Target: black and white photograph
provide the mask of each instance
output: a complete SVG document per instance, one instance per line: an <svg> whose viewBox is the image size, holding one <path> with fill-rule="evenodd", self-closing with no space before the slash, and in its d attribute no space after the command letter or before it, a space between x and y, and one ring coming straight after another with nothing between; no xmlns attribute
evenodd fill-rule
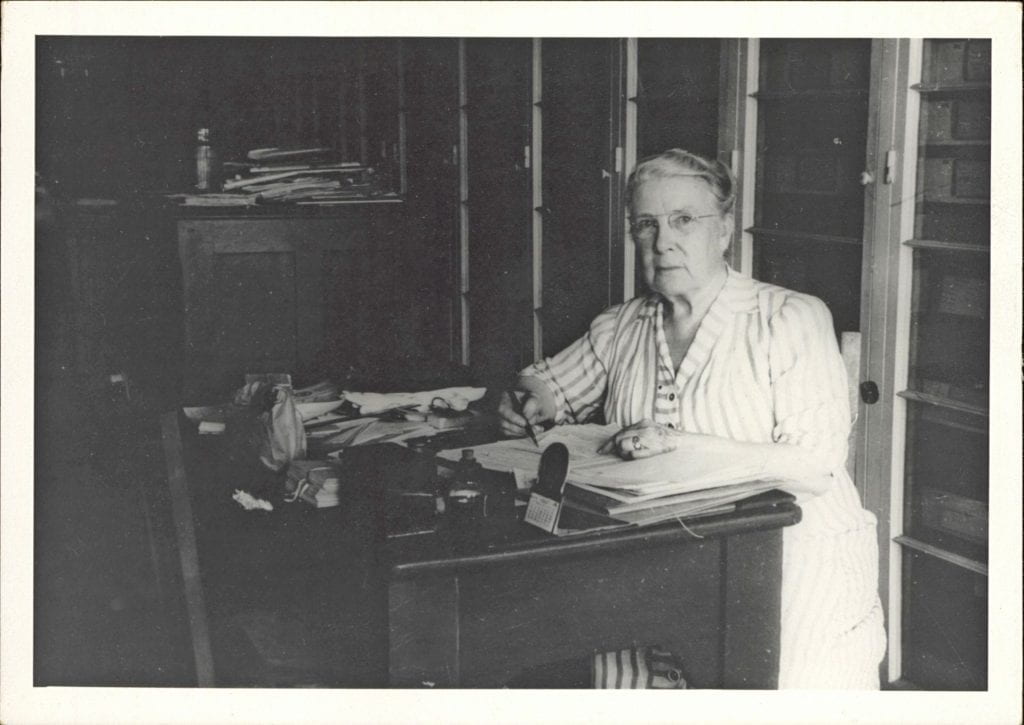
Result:
<svg viewBox="0 0 1024 725"><path fill-rule="evenodd" d="M2 722L1019 722L1021 717L1021 5L1014 3L327 3L3 3L3 604Z"/></svg>

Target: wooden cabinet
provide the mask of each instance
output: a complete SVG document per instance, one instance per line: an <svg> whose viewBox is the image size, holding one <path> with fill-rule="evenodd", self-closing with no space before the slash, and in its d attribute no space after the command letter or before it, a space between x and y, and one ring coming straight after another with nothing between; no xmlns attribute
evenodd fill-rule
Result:
<svg viewBox="0 0 1024 725"><path fill-rule="evenodd" d="M911 160L916 155L913 233L904 243L907 266L902 285L907 339L905 381L899 392L906 419L902 488L903 519L896 540L902 550L902 666L904 678L928 688L980 690L987 687L988 516L989 476L988 468L990 192L991 40L926 40L913 49L920 61L920 78L911 78L911 103L919 109L920 122L907 141Z"/></svg>
<svg viewBox="0 0 1024 725"><path fill-rule="evenodd" d="M365 355L379 355L380 337L389 338L387 331L377 326L383 309L382 278L387 273L371 241L374 214L361 208L328 216L217 216L181 219L176 223L183 276L185 319L184 395L187 401L218 399L241 385L245 372L288 372L300 377L363 361Z"/></svg>
<svg viewBox="0 0 1024 725"><path fill-rule="evenodd" d="M718 135L721 41L668 40L635 42L616 39L475 39L463 41L462 149L466 163L462 171L460 275L458 282L463 304L458 310L464 333L463 358L487 381L504 385L515 369L558 351L585 332L590 321L603 309L633 295L636 288L634 249L625 236L624 186L639 147L642 156L676 146L716 156Z"/></svg>

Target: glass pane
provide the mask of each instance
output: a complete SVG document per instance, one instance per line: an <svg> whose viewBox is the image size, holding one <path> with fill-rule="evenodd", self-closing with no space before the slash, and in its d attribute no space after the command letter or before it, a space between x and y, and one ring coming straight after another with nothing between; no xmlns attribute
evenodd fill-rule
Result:
<svg viewBox="0 0 1024 725"><path fill-rule="evenodd" d="M930 556L916 552L908 552L905 562L904 578L910 584L903 608L903 677L923 688L940 690L984 690L987 686L987 578Z"/></svg>
<svg viewBox="0 0 1024 725"><path fill-rule="evenodd" d="M859 330L864 194L860 181L866 158L871 41L865 40L779 40L761 42L755 221L754 272L757 278L821 297L831 309L838 332Z"/></svg>

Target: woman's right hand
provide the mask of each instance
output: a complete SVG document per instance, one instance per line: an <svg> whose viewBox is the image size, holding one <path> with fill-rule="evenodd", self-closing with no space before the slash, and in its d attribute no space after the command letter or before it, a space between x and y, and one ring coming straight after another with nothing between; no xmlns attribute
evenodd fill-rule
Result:
<svg viewBox="0 0 1024 725"><path fill-rule="evenodd" d="M521 377L513 390L503 392L498 409L501 433L510 437L522 437L526 435L526 425L527 421L536 429L550 422L555 422L555 398L544 383L532 377ZM517 395L518 400L512 400L509 393Z"/></svg>
<svg viewBox="0 0 1024 725"><path fill-rule="evenodd" d="M517 390L503 392L498 410L501 432L507 437L522 437L526 435L526 425L527 421L533 426L539 426L542 421L541 404L537 397L526 391ZM510 394L515 394L519 397L520 405L510 399ZM522 416L517 410L521 404Z"/></svg>

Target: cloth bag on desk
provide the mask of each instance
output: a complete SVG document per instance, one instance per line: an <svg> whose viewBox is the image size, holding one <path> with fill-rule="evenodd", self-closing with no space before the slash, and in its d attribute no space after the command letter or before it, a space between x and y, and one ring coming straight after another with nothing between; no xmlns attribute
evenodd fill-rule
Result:
<svg viewBox="0 0 1024 725"><path fill-rule="evenodd" d="M292 460L303 458L306 452L305 431L301 417L295 405L290 385L273 385L260 381L248 383L236 393L234 401L236 405L249 407L255 414L251 430L252 442L257 448L260 462L275 473L284 470Z"/></svg>

